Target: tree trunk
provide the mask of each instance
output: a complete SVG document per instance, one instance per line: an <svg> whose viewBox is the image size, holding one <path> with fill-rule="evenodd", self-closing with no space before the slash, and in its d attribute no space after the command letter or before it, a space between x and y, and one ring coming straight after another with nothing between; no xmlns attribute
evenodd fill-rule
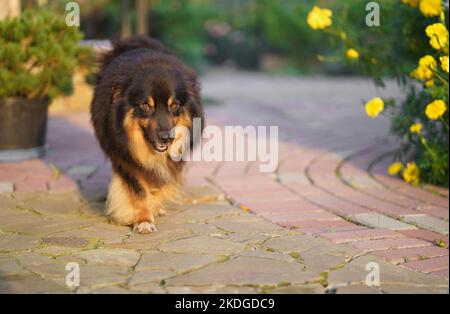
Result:
<svg viewBox="0 0 450 314"><path fill-rule="evenodd" d="M148 15L148 0L136 0L137 21L137 33L140 34L147 35L148 33L148 19L147 21Z"/></svg>
<svg viewBox="0 0 450 314"><path fill-rule="evenodd" d="M0 20L1 20L7 17L14 17L20 15L21 9L21 4L20 0L4 0L0 1Z"/></svg>
<svg viewBox="0 0 450 314"><path fill-rule="evenodd" d="M121 36L122 38L126 38L131 36L132 34L131 22L130 11L130 1L128 0L123 0L121 1L122 7L122 17Z"/></svg>

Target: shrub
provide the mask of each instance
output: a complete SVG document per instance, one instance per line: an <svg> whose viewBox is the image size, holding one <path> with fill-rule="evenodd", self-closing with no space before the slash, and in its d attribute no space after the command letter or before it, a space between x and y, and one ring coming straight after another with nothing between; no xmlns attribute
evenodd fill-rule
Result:
<svg viewBox="0 0 450 314"><path fill-rule="evenodd" d="M332 24L322 23L328 16L318 8L311 11L309 18L311 28L320 29L335 40L340 51L333 59L338 60L360 73L373 77L378 85L383 85L383 77L390 72L408 92L405 100L399 104L392 100L373 99L366 103L365 110L370 117L375 118L382 112L392 117L392 131L401 141L401 146L395 155L398 161L388 168L391 175L399 175L406 181L414 185L421 182L442 185L448 187L449 174L448 159L449 142L448 89L448 60L449 46L448 23L445 19L448 10L440 0L385 0L381 6L382 27L368 27L363 24L365 20L364 7L361 8L360 16L349 17L346 13L345 8L332 16ZM360 25L355 32L355 21L360 21Z"/></svg>
<svg viewBox="0 0 450 314"><path fill-rule="evenodd" d="M44 97L53 98L60 95L69 95L72 91L72 75L77 66L88 66L92 64L93 58L89 49L80 47L77 42L83 37L76 27L67 27L64 18L55 16L53 13L39 10L29 10L24 12L18 17L0 21L0 97L25 97L29 98Z"/></svg>

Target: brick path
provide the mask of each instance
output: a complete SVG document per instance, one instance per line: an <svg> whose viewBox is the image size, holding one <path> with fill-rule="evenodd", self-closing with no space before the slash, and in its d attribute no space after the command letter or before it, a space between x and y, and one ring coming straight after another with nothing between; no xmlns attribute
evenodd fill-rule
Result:
<svg viewBox="0 0 450 314"><path fill-rule="evenodd" d="M354 79L282 78L222 72L209 72L204 78L204 94L212 103L207 109L207 123L223 125L280 125L280 163L277 171L271 175L259 173L257 162L191 162L187 172L187 186L182 203L170 205L168 217L158 221L159 231L149 236L134 235L126 228L109 225L101 215L110 169L95 142L87 113L57 116L50 118L48 139L50 150L45 159L12 164L0 164L0 224L0 291L5 292L159 292L163 293L216 292L347 293L448 292L448 190L432 187L415 188L385 174L392 157L390 153L396 146L387 133L389 122L383 118L372 120L364 116L360 100L377 95L400 97L394 86L380 92L375 90L371 82ZM82 285L75 290L64 286L64 264L75 260L81 264ZM379 263L381 270L381 286L377 288L365 286L366 264L372 261Z"/></svg>

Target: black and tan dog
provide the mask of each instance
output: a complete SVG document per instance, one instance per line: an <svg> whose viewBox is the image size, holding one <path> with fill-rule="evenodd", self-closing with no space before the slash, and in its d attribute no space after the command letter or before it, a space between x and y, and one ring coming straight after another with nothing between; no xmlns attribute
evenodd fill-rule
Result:
<svg viewBox="0 0 450 314"><path fill-rule="evenodd" d="M164 202L174 196L182 182L183 161L174 161L170 158L169 149L173 141L171 130L177 126L184 126L192 132L192 118L201 118L203 123L203 112L197 76L195 72L183 64L173 53L158 41L144 36L138 36L128 39L115 42L111 51L103 55L101 62L91 109L91 118L100 146L111 161L113 171L107 199L107 213L116 223L133 226L134 230L140 233L149 233L155 231L155 216L164 214Z"/></svg>

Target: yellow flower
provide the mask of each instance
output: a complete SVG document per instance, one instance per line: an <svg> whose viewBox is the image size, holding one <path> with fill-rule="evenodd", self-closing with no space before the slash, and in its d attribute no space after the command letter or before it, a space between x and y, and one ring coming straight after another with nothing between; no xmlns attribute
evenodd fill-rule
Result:
<svg viewBox="0 0 450 314"><path fill-rule="evenodd" d="M378 116L384 109L384 103L382 99L378 97L377 98L373 98L373 99L366 103L365 108L366 112L369 117L374 118Z"/></svg>
<svg viewBox="0 0 450 314"><path fill-rule="evenodd" d="M402 2L414 8L416 8L419 4L421 0L402 0Z"/></svg>
<svg viewBox="0 0 450 314"><path fill-rule="evenodd" d="M346 55L348 59L358 59L359 57L359 52L356 50L352 48L347 50Z"/></svg>
<svg viewBox="0 0 450 314"><path fill-rule="evenodd" d="M428 87L433 87L435 86L435 82L432 78L431 80L427 80L425 83L425 86Z"/></svg>
<svg viewBox="0 0 450 314"><path fill-rule="evenodd" d="M442 56L444 57L440 57L441 67L444 72L449 73L449 57L447 56Z"/></svg>
<svg viewBox="0 0 450 314"><path fill-rule="evenodd" d="M435 59L431 55L427 55L423 57L419 60L419 66L421 66L429 68L433 70L435 70L437 66L437 63Z"/></svg>
<svg viewBox="0 0 450 314"><path fill-rule="evenodd" d="M396 162L392 164L388 167L388 173L393 176L397 175L402 169L403 171L403 164L400 162Z"/></svg>
<svg viewBox="0 0 450 314"><path fill-rule="evenodd" d="M447 110L447 106L443 100L436 100L427 105L425 113L430 120L436 120L440 118Z"/></svg>
<svg viewBox="0 0 450 314"><path fill-rule="evenodd" d="M432 17L439 16L443 9L442 0L421 0L419 6L419 8L423 15L427 17Z"/></svg>
<svg viewBox="0 0 450 314"><path fill-rule="evenodd" d="M418 185L420 181L420 171L416 164L413 161L412 163L408 163L406 168L403 172L403 177L405 181L413 185Z"/></svg>
<svg viewBox="0 0 450 314"><path fill-rule="evenodd" d="M331 10L327 9L322 9L316 6L314 6L312 10L308 13L307 20L308 25L313 29L317 30L318 29L324 29L332 25L332 18L331 18L333 13Z"/></svg>
<svg viewBox="0 0 450 314"><path fill-rule="evenodd" d="M437 69L437 63L435 59L431 56L430 55L426 55L419 60L419 65L411 74L411 75L419 80L423 81L431 79L434 75L433 70Z"/></svg>
<svg viewBox="0 0 450 314"><path fill-rule="evenodd" d="M433 48L437 50L445 48L448 44L449 40L449 33L446 27L443 23L435 23L426 27L426 34L430 39L429 43Z"/></svg>
<svg viewBox="0 0 450 314"><path fill-rule="evenodd" d="M412 125L411 124L410 131L411 133L415 133L420 134L423 127L424 126L420 123L416 123Z"/></svg>

